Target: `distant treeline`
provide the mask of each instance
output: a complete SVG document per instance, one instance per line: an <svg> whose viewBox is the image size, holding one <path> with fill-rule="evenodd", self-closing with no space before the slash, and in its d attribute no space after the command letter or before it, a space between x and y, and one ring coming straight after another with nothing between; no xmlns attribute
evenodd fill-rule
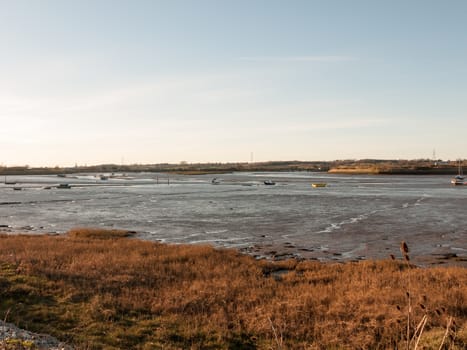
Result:
<svg viewBox="0 0 467 350"><path fill-rule="evenodd" d="M188 174L198 174L221 173L249 171L304 171L342 173L387 174L455 174L458 170L458 161L448 161L423 159L413 160L395 160L364 159L358 160L312 161L279 161L248 163L190 163L182 162L178 164L161 163L157 164L134 164L128 165L106 164L87 166L63 167L40 167L18 166L12 167L0 166L0 175L46 175L80 173L118 173L141 172L158 172Z"/></svg>

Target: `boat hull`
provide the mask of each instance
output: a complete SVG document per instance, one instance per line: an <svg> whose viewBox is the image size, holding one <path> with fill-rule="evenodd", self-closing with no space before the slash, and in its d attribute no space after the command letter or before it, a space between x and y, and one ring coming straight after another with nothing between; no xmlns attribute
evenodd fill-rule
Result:
<svg viewBox="0 0 467 350"><path fill-rule="evenodd" d="M457 186L466 185L467 183L462 181L456 180L451 180L451 184Z"/></svg>
<svg viewBox="0 0 467 350"><path fill-rule="evenodd" d="M325 187L328 185L325 183L312 183L312 185L310 185L314 188Z"/></svg>

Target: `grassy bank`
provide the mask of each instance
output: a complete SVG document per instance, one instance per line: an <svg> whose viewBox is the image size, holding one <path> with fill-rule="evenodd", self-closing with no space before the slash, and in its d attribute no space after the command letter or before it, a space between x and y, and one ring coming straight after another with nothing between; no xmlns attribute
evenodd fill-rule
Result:
<svg viewBox="0 0 467 350"><path fill-rule="evenodd" d="M0 317L27 329L50 334L84 349L364 349L406 348L408 323L411 350L419 340L418 348L438 349L442 342L453 349L464 349L467 343L467 274L464 268L435 268L423 269L412 267L406 261L396 260L339 264L322 264L317 262L293 260L275 263L255 260L232 250L218 250L205 246L166 245L116 237L106 231L102 237L97 231L75 230L71 236L0 236ZM413 336L418 325L423 334ZM119 231L118 237L126 236Z"/></svg>

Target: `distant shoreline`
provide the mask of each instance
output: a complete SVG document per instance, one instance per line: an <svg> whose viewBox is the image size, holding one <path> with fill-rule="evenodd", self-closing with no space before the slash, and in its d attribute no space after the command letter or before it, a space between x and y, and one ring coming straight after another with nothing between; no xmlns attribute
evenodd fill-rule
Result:
<svg viewBox="0 0 467 350"><path fill-rule="evenodd" d="M139 173L143 172L166 173L185 175L198 175L217 174L237 172L293 172L298 171L319 172L337 174L393 175L454 175L458 173L458 161L410 160L386 160L369 159L363 160L315 161L283 161L248 163L188 163L182 162L178 164L136 164L128 165L106 164L90 166L60 167L32 167L26 166L0 167L0 176L21 175L63 175L75 173Z"/></svg>
<svg viewBox="0 0 467 350"><path fill-rule="evenodd" d="M335 174L350 174L373 175L455 175L457 170L456 168L390 168L386 169L378 168L334 168L329 170L328 173Z"/></svg>

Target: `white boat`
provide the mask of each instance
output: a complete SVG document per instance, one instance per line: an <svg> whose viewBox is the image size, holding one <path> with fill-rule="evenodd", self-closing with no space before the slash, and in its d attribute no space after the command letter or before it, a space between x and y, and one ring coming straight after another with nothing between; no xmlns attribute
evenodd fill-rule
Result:
<svg viewBox="0 0 467 350"><path fill-rule="evenodd" d="M265 180L264 183L266 185L275 185L276 183L274 181L270 180Z"/></svg>
<svg viewBox="0 0 467 350"><path fill-rule="evenodd" d="M452 179L451 180L451 184L456 185L466 185L467 183L463 181L466 179L462 176L456 175L458 176L456 176Z"/></svg>
<svg viewBox="0 0 467 350"><path fill-rule="evenodd" d="M14 181L7 181L7 176L5 176L4 183L6 185L14 185L17 183Z"/></svg>
<svg viewBox="0 0 467 350"><path fill-rule="evenodd" d="M452 179L451 180L451 184L456 185L466 185L465 178L463 175L463 170L461 165L461 161L459 159L458 164L458 175L457 175Z"/></svg>

